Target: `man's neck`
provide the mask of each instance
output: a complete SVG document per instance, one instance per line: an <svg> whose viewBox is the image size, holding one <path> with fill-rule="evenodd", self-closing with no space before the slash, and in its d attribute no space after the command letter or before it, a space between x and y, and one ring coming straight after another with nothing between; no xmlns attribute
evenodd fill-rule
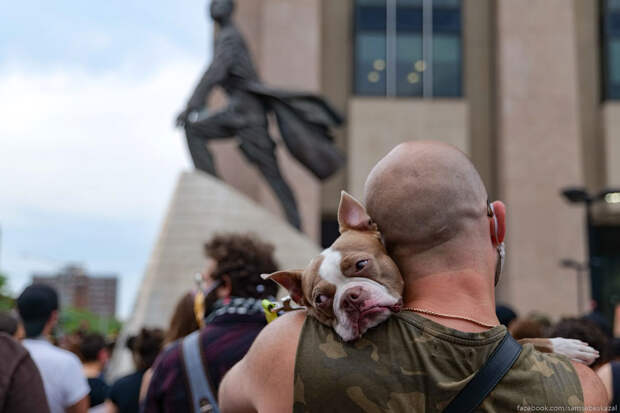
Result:
<svg viewBox="0 0 620 413"><path fill-rule="evenodd" d="M97 361L91 361L93 362L89 362L83 363L83 369L84 375L88 378L96 378L100 376L102 369L101 363Z"/></svg>
<svg viewBox="0 0 620 413"><path fill-rule="evenodd" d="M490 280L485 276L470 270L462 270L432 274L417 278L405 276L404 307L421 309L444 315L451 315L471 318L481 323L492 325L499 325L495 312L494 290ZM447 327L466 332L479 332L489 329L472 322L454 318L423 314L423 316Z"/></svg>

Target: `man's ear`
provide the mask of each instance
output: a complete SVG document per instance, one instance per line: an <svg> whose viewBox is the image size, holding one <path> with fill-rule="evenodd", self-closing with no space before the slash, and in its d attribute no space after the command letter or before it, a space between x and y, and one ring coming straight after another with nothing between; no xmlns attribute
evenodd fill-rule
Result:
<svg viewBox="0 0 620 413"><path fill-rule="evenodd" d="M217 298L221 298L225 299L231 296L232 292L232 282L229 275L223 275L221 278L221 284L216 290L216 294Z"/></svg>
<svg viewBox="0 0 620 413"><path fill-rule="evenodd" d="M288 290L290 296L298 305L305 305L304 303L302 285L302 276L303 270L288 270L286 271L279 271L269 274L263 274L260 276L264 279L269 279L274 281L283 287Z"/></svg>
<svg viewBox="0 0 620 413"><path fill-rule="evenodd" d="M342 191L338 212L339 233L342 233L347 230L350 229L362 231L377 231L377 227L367 213L363 205L353 197L345 191Z"/></svg>
<svg viewBox="0 0 620 413"><path fill-rule="evenodd" d="M493 208L493 212L496 219L490 218L490 226L491 238L495 246L504 242L506 231L506 208L503 202L499 201L494 201L492 204Z"/></svg>
<svg viewBox="0 0 620 413"><path fill-rule="evenodd" d="M49 322L52 326L53 327L58 323L59 319L59 311L57 310L53 310L50 315L50 317L48 320L48 324Z"/></svg>

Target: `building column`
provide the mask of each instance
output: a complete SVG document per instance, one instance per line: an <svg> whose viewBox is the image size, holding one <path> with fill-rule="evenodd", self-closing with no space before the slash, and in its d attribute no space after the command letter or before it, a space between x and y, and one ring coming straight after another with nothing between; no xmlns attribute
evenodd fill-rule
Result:
<svg viewBox="0 0 620 413"><path fill-rule="evenodd" d="M498 301L511 304L521 313L537 310L551 315L574 314L577 310L577 283L574 271L560 268L559 263L564 257L584 261L584 208L569 205L560 197L560 188L570 185L582 185L584 181L583 160L580 129L575 8L573 1L557 0L497 0L497 67L498 185L499 195L507 205L507 261L498 292Z"/></svg>

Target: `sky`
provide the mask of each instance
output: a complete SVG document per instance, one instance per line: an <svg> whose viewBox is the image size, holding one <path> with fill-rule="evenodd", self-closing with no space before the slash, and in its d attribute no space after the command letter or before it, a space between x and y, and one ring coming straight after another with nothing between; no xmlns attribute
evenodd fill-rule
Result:
<svg viewBox="0 0 620 413"><path fill-rule="evenodd" d="M8 275L10 288L16 295L29 283L33 272L54 272L69 262L81 264L91 273L117 274L120 280L117 310L120 318L126 318L130 311L179 173L192 167L181 131L173 129L173 119L182 108L210 58L212 28L205 15L205 0L154 1L134 0L108 0L104 2L70 0L23 0L4 4L0 19L0 224L2 231L0 258L0 272Z"/></svg>

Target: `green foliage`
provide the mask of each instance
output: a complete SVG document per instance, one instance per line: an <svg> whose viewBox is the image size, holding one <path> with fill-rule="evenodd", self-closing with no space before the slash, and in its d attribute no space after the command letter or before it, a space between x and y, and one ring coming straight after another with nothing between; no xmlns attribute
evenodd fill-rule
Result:
<svg viewBox="0 0 620 413"><path fill-rule="evenodd" d="M106 317L95 314L87 310L74 308L67 308L61 310L59 326L65 333L73 333L80 329L92 332L98 332L106 336L113 336L118 334L123 324L114 317Z"/></svg>
<svg viewBox="0 0 620 413"><path fill-rule="evenodd" d="M15 299L13 298L8 286L8 277L0 272L0 311L5 311L9 310L13 308L15 304Z"/></svg>

